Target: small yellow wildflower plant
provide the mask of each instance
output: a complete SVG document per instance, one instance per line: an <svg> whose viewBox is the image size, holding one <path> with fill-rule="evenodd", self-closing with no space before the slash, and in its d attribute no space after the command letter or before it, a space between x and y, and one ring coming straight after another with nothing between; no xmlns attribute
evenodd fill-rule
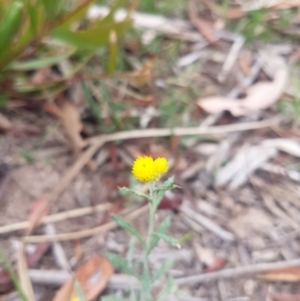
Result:
<svg viewBox="0 0 300 301"><path fill-rule="evenodd" d="M149 215L148 232L145 238L127 221L113 214L112 218L118 225L128 231L132 236L132 238L126 258L124 258L112 253L107 254L108 258L116 268L121 268L126 273L136 278L140 283L141 289L137 296L133 289L130 300L149 301L159 300L164 301L171 293L174 295L175 286L170 277L168 283L162 291L154 296L152 291L153 283L155 282L168 272L173 263L170 259L166 260L155 272L149 263L149 256L152 251L157 245L160 239L170 244L178 246L178 241L166 234L171 222L171 218L170 214L159 226L154 227L157 209L166 191L176 187L173 183L174 177L169 178L163 183L156 186L156 182L168 171L168 163L165 157L161 157L154 159L149 156L143 156L138 158L133 162L132 169L132 175L139 181L145 183L149 183L149 193L145 194L136 190L131 189L124 187L120 189L123 194L132 193L149 201ZM143 255L142 262L135 262L132 255L134 251L134 238L139 241L143 251ZM104 301L116 300L104 298Z"/></svg>

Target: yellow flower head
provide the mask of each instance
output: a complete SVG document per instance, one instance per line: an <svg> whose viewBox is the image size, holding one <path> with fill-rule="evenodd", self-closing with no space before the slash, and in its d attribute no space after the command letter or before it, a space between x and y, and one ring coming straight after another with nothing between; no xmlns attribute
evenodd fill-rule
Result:
<svg viewBox="0 0 300 301"><path fill-rule="evenodd" d="M158 180L160 176L166 172L167 172L168 168L168 164L166 159L164 158L159 158L155 160L154 161L152 157L146 156L142 156L144 157L138 157L134 162L132 168L132 172L136 179L142 182L151 182L155 180Z"/></svg>
<svg viewBox="0 0 300 301"><path fill-rule="evenodd" d="M160 157L155 160L154 161L155 166L156 170L159 174L159 176L160 176L167 172L168 170L168 163L166 159L167 158L161 157Z"/></svg>

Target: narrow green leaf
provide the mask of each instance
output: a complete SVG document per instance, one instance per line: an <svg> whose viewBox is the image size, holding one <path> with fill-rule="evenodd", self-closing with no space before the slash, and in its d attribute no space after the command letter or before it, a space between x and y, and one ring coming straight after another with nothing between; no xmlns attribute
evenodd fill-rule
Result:
<svg viewBox="0 0 300 301"><path fill-rule="evenodd" d="M129 193L132 193L138 196L146 199L150 201L151 201L151 197L150 199L149 195L142 193L138 191L136 191L132 189L125 187L121 187L123 188L119 188L121 194L125 195Z"/></svg>
<svg viewBox="0 0 300 301"><path fill-rule="evenodd" d="M14 70L30 70L37 69L54 65L69 57L73 54L75 53L76 49L74 48L62 55L55 56L51 57L40 57L36 59L29 60L22 62L18 62L16 61L11 64L7 66L7 69Z"/></svg>
<svg viewBox="0 0 300 301"><path fill-rule="evenodd" d="M170 226L171 221L171 217L169 216L167 216L162 223L161 223L156 232L158 233L165 234L168 229ZM149 249L147 250L147 254L150 254L153 249L157 244L160 238L156 235L152 235L151 240L149 245Z"/></svg>
<svg viewBox="0 0 300 301"><path fill-rule="evenodd" d="M73 24L82 20L85 16L89 7L89 5L85 5L69 13L69 15L60 23L58 27L61 28L69 29ZM90 1L92 2L94 0Z"/></svg>
<svg viewBox="0 0 300 301"><path fill-rule="evenodd" d="M133 271L130 266L128 262L125 258L123 258L116 254L112 253L107 253L106 256L108 259L112 264L115 268L120 269L126 273L130 275L134 275Z"/></svg>
<svg viewBox="0 0 300 301"><path fill-rule="evenodd" d="M45 0L46 1L42 1L44 8L47 20L51 21L53 20L59 16L62 10L63 5L65 1L66 0L53 0L49 1Z"/></svg>
<svg viewBox="0 0 300 301"><path fill-rule="evenodd" d="M160 278L162 276L167 273L167 272L173 265L174 261L172 259L168 259L164 261L161 266L154 274L152 278L153 283L154 282Z"/></svg>
<svg viewBox="0 0 300 301"><path fill-rule="evenodd" d="M26 0L24 1L25 3L26 10L29 20L29 27L31 31L33 36L35 36L38 32L38 23L39 11L36 6L33 6L30 2L30 0Z"/></svg>
<svg viewBox="0 0 300 301"><path fill-rule="evenodd" d="M157 301L163 301L169 296L175 292L176 292L177 288L177 287L174 282L173 277L169 276L167 278L167 283L164 288L159 294L157 298Z"/></svg>
<svg viewBox="0 0 300 301"><path fill-rule="evenodd" d="M120 217L116 215L112 215L112 218L118 225L119 226L126 230L139 239L140 242L144 245L145 243L143 239L139 233L132 227L132 225L125 220Z"/></svg>
<svg viewBox="0 0 300 301"><path fill-rule="evenodd" d="M117 35L114 29L110 31L109 39L109 43L108 50L109 50L107 68L107 73L109 74L115 71L117 63L118 57L118 44Z"/></svg>
<svg viewBox="0 0 300 301"><path fill-rule="evenodd" d="M154 200L154 204L155 208L157 208L161 201L166 191L167 191L172 189L177 186L174 185L174 176L172 176L164 182L161 186L157 187L154 191L155 198Z"/></svg>
<svg viewBox="0 0 300 301"><path fill-rule="evenodd" d="M140 278L141 288L144 291L149 292L151 290L152 282L152 278L150 274L146 273L145 274L145 270L143 274ZM147 296L147 301L149 297L149 301L150 300L149 296Z"/></svg>
<svg viewBox="0 0 300 301"><path fill-rule="evenodd" d="M109 37L111 30L115 31L117 36L117 40L129 29L132 23L132 19L125 19L124 21L116 23L107 24L103 24L99 23L95 28L82 31L76 32L71 31L62 27L54 29L51 33L53 37L74 45L81 48L99 48L97 47L108 45L110 41L110 37Z"/></svg>
<svg viewBox="0 0 300 301"><path fill-rule="evenodd" d="M4 50L9 48L8 47L10 43L18 32L23 18L23 13L24 5L22 1L14 1L9 7L0 25L0 52L6 51Z"/></svg>
<svg viewBox="0 0 300 301"><path fill-rule="evenodd" d="M79 282L76 279L75 286L76 290L79 301L86 301L86 300L83 289Z"/></svg>
<svg viewBox="0 0 300 301"><path fill-rule="evenodd" d="M168 243L174 245L179 245L179 244L178 240L172 237L162 233L154 232L153 235L158 237L158 238L163 240Z"/></svg>

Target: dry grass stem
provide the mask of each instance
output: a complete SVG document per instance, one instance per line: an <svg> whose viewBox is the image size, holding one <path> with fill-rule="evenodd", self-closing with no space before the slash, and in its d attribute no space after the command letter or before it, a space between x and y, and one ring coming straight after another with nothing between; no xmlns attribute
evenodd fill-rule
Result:
<svg viewBox="0 0 300 301"><path fill-rule="evenodd" d="M117 227L117 224L114 222L110 222L95 228L78 231L69 233L63 233L51 235L28 236L27 236L23 238L24 242L29 243L36 243L48 241L62 241L71 240L89 237L95 235L103 234L104 233ZM132 220L136 218L142 214L148 211L148 205L146 205L124 216L123 218L127 220Z"/></svg>
<svg viewBox="0 0 300 301"><path fill-rule="evenodd" d="M93 213L98 212L102 212L107 210L112 206L108 203L104 203L106 204L100 204L100 205L76 209L47 216L44 217L41 221L42 224L53 223L61 221L72 218L74 218ZM12 224L11 224L0 227L0 234L3 234L12 232L20 230L26 230L30 223L28 221L25 221Z"/></svg>
<svg viewBox="0 0 300 301"><path fill-rule="evenodd" d="M198 275L179 278L174 280L177 285L192 285L224 279L227 279L239 277L243 277L275 270L289 268L293 267L300 266L300 259L294 259L294 260L269 263L263 263L246 266L239 267L235 268L226 269L219 271L210 273L206 273Z"/></svg>

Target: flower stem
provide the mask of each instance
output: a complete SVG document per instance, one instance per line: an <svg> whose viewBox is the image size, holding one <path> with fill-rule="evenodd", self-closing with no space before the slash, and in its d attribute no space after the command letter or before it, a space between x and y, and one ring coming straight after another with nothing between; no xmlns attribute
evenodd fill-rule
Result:
<svg viewBox="0 0 300 301"><path fill-rule="evenodd" d="M152 237L154 228L155 211L154 200L154 195L155 183L151 181L149 188L149 193L151 200L151 202L149 202L149 220L148 231L147 236L145 241L145 245L143 257L143 277L144 279L148 279L148 281L145 281L146 285L145 284L142 286L141 297L141 301L148 301L151 296L151 274L149 264L149 254L150 256L149 250Z"/></svg>

